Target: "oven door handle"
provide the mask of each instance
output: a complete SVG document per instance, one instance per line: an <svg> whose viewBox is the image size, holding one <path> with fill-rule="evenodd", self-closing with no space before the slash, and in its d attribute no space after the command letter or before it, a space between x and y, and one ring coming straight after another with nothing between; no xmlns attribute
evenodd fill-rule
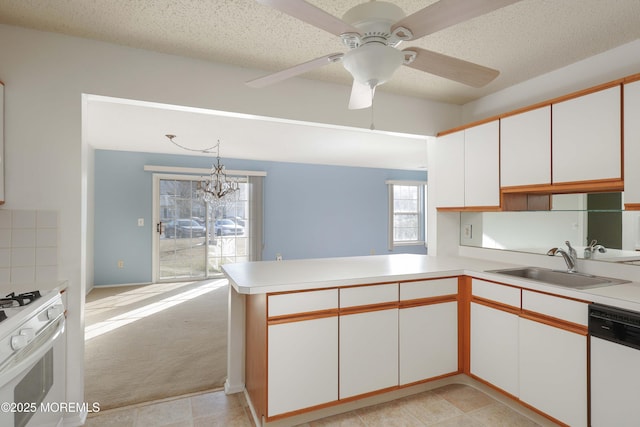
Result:
<svg viewBox="0 0 640 427"><path fill-rule="evenodd" d="M55 340L64 332L65 326L65 317L62 313L55 321L50 323L46 328L47 330L42 333L26 347L22 351L17 353L0 368L0 388L3 387L21 373L43 357L53 346Z"/></svg>

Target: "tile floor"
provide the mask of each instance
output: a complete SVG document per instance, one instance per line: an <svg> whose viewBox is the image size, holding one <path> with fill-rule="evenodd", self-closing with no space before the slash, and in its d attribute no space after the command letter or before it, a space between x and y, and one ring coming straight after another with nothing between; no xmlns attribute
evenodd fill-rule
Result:
<svg viewBox="0 0 640 427"><path fill-rule="evenodd" d="M539 425L475 388L462 384L452 384L389 402L326 418L302 425L302 427L328 426L353 427L420 427L424 426L445 427L533 427ZM89 427L212 427L216 426L233 427L254 427L243 394L225 395L223 391L211 392L126 408L116 409L95 414L89 417L85 425Z"/></svg>

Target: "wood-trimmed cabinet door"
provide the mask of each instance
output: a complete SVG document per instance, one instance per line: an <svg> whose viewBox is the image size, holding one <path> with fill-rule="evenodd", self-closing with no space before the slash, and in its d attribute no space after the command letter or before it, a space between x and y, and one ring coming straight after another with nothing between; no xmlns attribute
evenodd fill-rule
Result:
<svg viewBox="0 0 640 427"><path fill-rule="evenodd" d="M587 336L578 334L528 319L520 318L520 344L519 348L520 360L520 400L530 405L561 422L574 427L587 426Z"/></svg>
<svg viewBox="0 0 640 427"><path fill-rule="evenodd" d="M489 122L465 129L464 154L464 192L465 198L464 203L465 207L500 207L499 148L499 120Z"/></svg>
<svg viewBox="0 0 640 427"><path fill-rule="evenodd" d="M338 306L338 289L333 289L317 290L275 294L268 295L267 340L267 408L266 412L268 418L337 401L338 397L338 337L339 333Z"/></svg>
<svg viewBox="0 0 640 427"><path fill-rule="evenodd" d="M616 86L557 103L552 105L552 183L562 183L592 181L622 178L621 86Z"/></svg>
<svg viewBox="0 0 640 427"><path fill-rule="evenodd" d="M433 174L436 182L435 191L435 207L464 207L465 201L465 181L464 172L465 155L464 151L465 131L459 131L438 138L435 142L435 169Z"/></svg>
<svg viewBox="0 0 640 427"><path fill-rule="evenodd" d="M559 421L573 427L587 426L588 418L588 371L587 367L588 351L587 325L588 321L588 303L527 290L522 290L522 312L519 325L520 391L520 400L532 406Z"/></svg>
<svg viewBox="0 0 640 427"><path fill-rule="evenodd" d="M501 187L515 187L529 185L547 185L551 183L551 105L542 107L500 119L500 172Z"/></svg>
<svg viewBox="0 0 640 427"><path fill-rule="evenodd" d="M470 362L470 372L475 376L503 390L516 398L519 392L519 377L518 341L519 333L518 315L512 313L477 303L471 302Z"/></svg>
<svg viewBox="0 0 640 427"><path fill-rule="evenodd" d="M624 85L624 145L625 153L624 160L625 164L624 173L624 179L625 183L624 194L625 204L630 205L635 205L635 209L640 209L640 102L640 80Z"/></svg>
<svg viewBox="0 0 640 427"><path fill-rule="evenodd" d="M497 387L517 398L519 389L518 374L519 369L518 348L519 331L518 318L521 301L521 292L519 288L472 278L472 298L470 306L470 370L471 374Z"/></svg>
<svg viewBox="0 0 640 427"><path fill-rule="evenodd" d="M454 277L400 283L399 338L399 380L401 386L456 372L458 371L458 305L457 301L458 283L458 277Z"/></svg>
<svg viewBox="0 0 640 427"><path fill-rule="evenodd" d="M398 386L398 283L340 288L339 365L339 398L344 399L376 391Z"/></svg>
<svg viewBox="0 0 640 427"><path fill-rule="evenodd" d="M268 326L268 413L269 417L331 402L338 400L338 316L278 324Z"/></svg>

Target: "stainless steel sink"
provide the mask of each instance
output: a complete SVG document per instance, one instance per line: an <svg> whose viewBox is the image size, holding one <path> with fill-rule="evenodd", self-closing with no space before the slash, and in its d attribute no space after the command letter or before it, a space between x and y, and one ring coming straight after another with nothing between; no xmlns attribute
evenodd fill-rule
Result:
<svg viewBox="0 0 640 427"><path fill-rule="evenodd" d="M590 275L582 273L569 273L565 271L553 270L534 267L519 268L496 270L488 271L488 272L508 275L521 278L529 279L574 289L587 289L615 285L630 282L626 280Z"/></svg>

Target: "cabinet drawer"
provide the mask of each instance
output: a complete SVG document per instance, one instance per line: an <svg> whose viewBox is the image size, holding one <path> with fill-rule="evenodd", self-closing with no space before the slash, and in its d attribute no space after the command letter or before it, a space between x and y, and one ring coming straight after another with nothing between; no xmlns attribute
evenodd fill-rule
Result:
<svg viewBox="0 0 640 427"><path fill-rule="evenodd" d="M311 291L272 295L268 295L268 316L271 317L334 309L338 308L338 289L327 289L325 290Z"/></svg>
<svg viewBox="0 0 640 427"><path fill-rule="evenodd" d="M522 290L522 309L538 313L585 326L588 324L588 304L581 302L531 291Z"/></svg>
<svg viewBox="0 0 640 427"><path fill-rule="evenodd" d="M342 308L378 304L398 301L398 286L397 282L392 284L388 284L352 287L340 289L340 307Z"/></svg>
<svg viewBox="0 0 640 427"><path fill-rule="evenodd" d="M478 297L515 307L520 309L521 299L521 290L517 288L473 278L472 281L472 295Z"/></svg>
<svg viewBox="0 0 640 427"><path fill-rule="evenodd" d="M443 279L437 279L400 283L400 300L403 301L417 299L428 298L447 295L456 295L458 292L458 278L445 278Z"/></svg>

